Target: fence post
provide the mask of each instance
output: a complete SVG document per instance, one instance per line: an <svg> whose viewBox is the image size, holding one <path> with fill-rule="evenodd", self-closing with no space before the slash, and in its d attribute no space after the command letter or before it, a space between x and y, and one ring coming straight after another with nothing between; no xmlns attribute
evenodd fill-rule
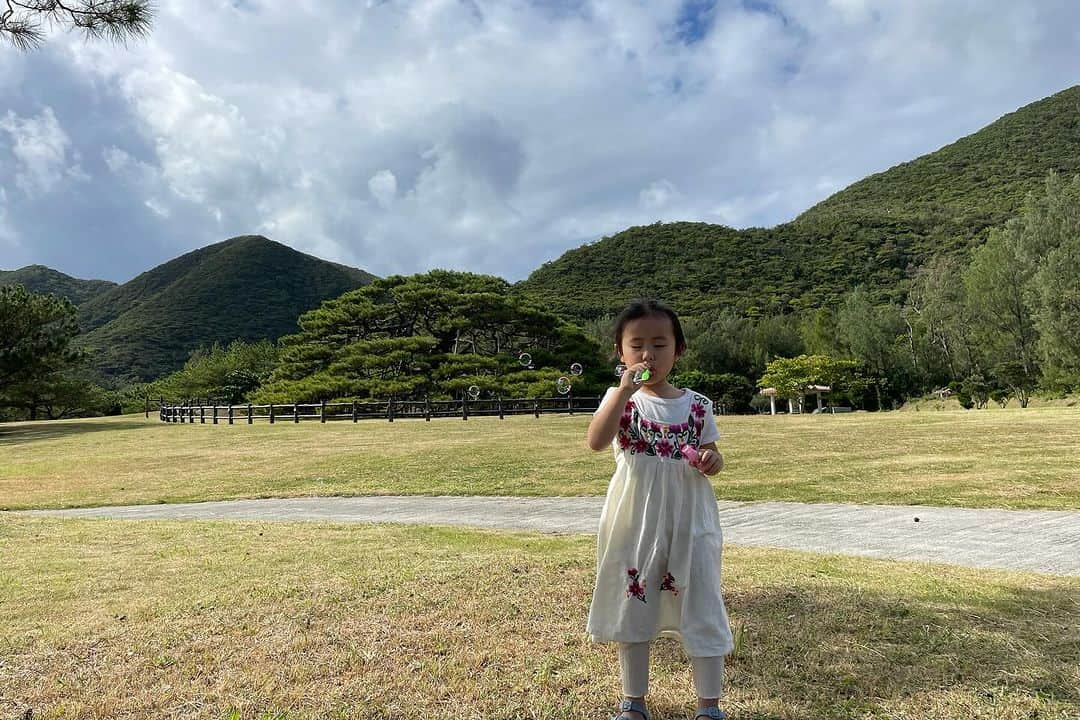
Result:
<svg viewBox="0 0 1080 720"><path fill-rule="evenodd" d="M293 417L294 423L299 423L299 418L298 403L294 401L293 413Z"/></svg>
<svg viewBox="0 0 1080 720"><path fill-rule="evenodd" d="M164 400L163 396L159 396L159 415L163 421L165 419L166 415L164 408Z"/></svg>
<svg viewBox="0 0 1080 720"><path fill-rule="evenodd" d="M462 417L463 421L467 421L468 417L468 397L466 396L462 398Z"/></svg>
<svg viewBox="0 0 1080 720"><path fill-rule="evenodd" d="M498 405L499 419L502 420L504 419L504 411L503 407L502 398L500 394L498 397Z"/></svg>
<svg viewBox="0 0 1080 720"><path fill-rule="evenodd" d="M247 409L247 422L249 425L253 423L252 408L252 404L248 402Z"/></svg>
<svg viewBox="0 0 1080 720"><path fill-rule="evenodd" d="M425 421L431 421L431 416L430 401L428 396L425 396Z"/></svg>
<svg viewBox="0 0 1080 720"><path fill-rule="evenodd" d="M275 424L274 404L270 402L269 407L269 424Z"/></svg>
<svg viewBox="0 0 1080 720"><path fill-rule="evenodd" d="M387 406L387 411L388 421L392 423L394 420L393 401L391 397L387 402L388 408Z"/></svg>
<svg viewBox="0 0 1080 720"><path fill-rule="evenodd" d="M568 411L570 415L573 415L573 400L572 391L568 393Z"/></svg>
<svg viewBox="0 0 1080 720"><path fill-rule="evenodd" d="M352 403L352 422L355 423L358 421L358 401L354 400Z"/></svg>
<svg viewBox="0 0 1080 720"><path fill-rule="evenodd" d="M320 422L325 424L326 420L326 402L324 398L320 404Z"/></svg>
<svg viewBox="0 0 1080 720"><path fill-rule="evenodd" d="M229 404L228 409L228 425L234 425L234 409L232 404Z"/></svg>
<svg viewBox="0 0 1080 720"><path fill-rule="evenodd" d="M540 415L539 403L539 399L535 399L534 402L534 412L535 418L539 419Z"/></svg>
<svg viewBox="0 0 1080 720"><path fill-rule="evenodd" d="M205 406L201 405L200 406L200 424L205 424Z"/></svg>
<svg viewBox="0 0 1080 720"><path fill-rule="evenodd" d="M213 417L212 424L218 424L218 406L215 404L213 407Z"/></svg>

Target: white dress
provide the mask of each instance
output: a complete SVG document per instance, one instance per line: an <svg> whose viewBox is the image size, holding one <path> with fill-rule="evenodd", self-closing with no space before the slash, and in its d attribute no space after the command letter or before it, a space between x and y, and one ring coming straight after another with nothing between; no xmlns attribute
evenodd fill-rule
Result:
<svg viewBox="0 0 1080 720"><path fill-rule="evenodd" d="M715 494L709 479L687 463L678 449L686 442L696 447L719 439L710 399L687 388L679 399L656 398L637 390L624 409L619 432L613 440L616 465L599 522L597 541L597 577L586 627L593 642L644 642L662 636L679 639L689 657L706 657L730 654L733 644L721 586L722 537ZM615 388L610 389L600 405L616 401Z"/></svg>

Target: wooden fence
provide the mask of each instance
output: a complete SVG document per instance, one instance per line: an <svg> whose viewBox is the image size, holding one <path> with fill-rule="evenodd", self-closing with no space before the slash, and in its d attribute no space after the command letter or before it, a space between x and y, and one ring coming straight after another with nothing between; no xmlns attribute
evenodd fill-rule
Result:
<svg viewBox="0 0 1080 720"><path fill-rule="evenodd" d="M570 414L595 411L602 397L577 397L568 395L559 397L537 398L497 398L493 399L436 401L430 400L398 400L373 402L297 403L258 405L211 405L190 403L172 404L161 401L159 415L161 422L226 424L264 422L298 422L305 420L357 422L362 419L382 419L390 422L402 418L431 420L432 418L457 417L467 421L470 416L498 416L501 420L507 415L534 415L537 419L542 414Z"/></svg>

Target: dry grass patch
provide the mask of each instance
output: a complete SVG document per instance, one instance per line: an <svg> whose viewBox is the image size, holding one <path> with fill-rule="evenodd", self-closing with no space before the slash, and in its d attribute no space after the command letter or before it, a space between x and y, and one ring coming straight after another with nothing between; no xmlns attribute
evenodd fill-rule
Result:
<svg viewBox="0 0 1080 720"><path fill-rule="evenodd" d="M5 519L0 536L0 717L19 716L31 707L35 718L402 718L411 716L572 719L610 716L619 688L615 647L590 643L583 630L594 577L594 538L420 527L279 523L230 523L35 519ZM726 593L739 644L729 663L725 705L737 717L772 718L1075 718L1080 684L1080 580L735 547L726 551ZM693 700L688 662L677 644L662 640L654 648L649 703L657 720L687 717Z"/></svg>
<svg viewBox="0 0 1080 720"><path fill-rule="evenodd" d="M165 424L139 416L0 425L0 506L13 509L193 501L275 496L416 494L552 496L604 495L613 465L610 452L588 452L583 443L589 415L525 417L416 420L218 426ZM731 416L718 418L728 469L714 480L719 499L940 505L1040 509L1080 508L1080 408L1046 408L963 412L858 414L830 416Z"/></svg>

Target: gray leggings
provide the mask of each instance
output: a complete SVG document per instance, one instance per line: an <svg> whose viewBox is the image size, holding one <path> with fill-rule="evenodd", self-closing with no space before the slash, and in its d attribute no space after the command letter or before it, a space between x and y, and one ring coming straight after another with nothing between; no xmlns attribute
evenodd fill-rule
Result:
<svg viewBox="0 0 1080 720"><path fill-rule="evenodd" d="M644 697L648 691L650 642L639 643L618 643L619 651L620 671L623 693L627 697ZM698 696L706 699L719 698L721 694L724 668L724 656L691 657L694 685Z"/></svg>

